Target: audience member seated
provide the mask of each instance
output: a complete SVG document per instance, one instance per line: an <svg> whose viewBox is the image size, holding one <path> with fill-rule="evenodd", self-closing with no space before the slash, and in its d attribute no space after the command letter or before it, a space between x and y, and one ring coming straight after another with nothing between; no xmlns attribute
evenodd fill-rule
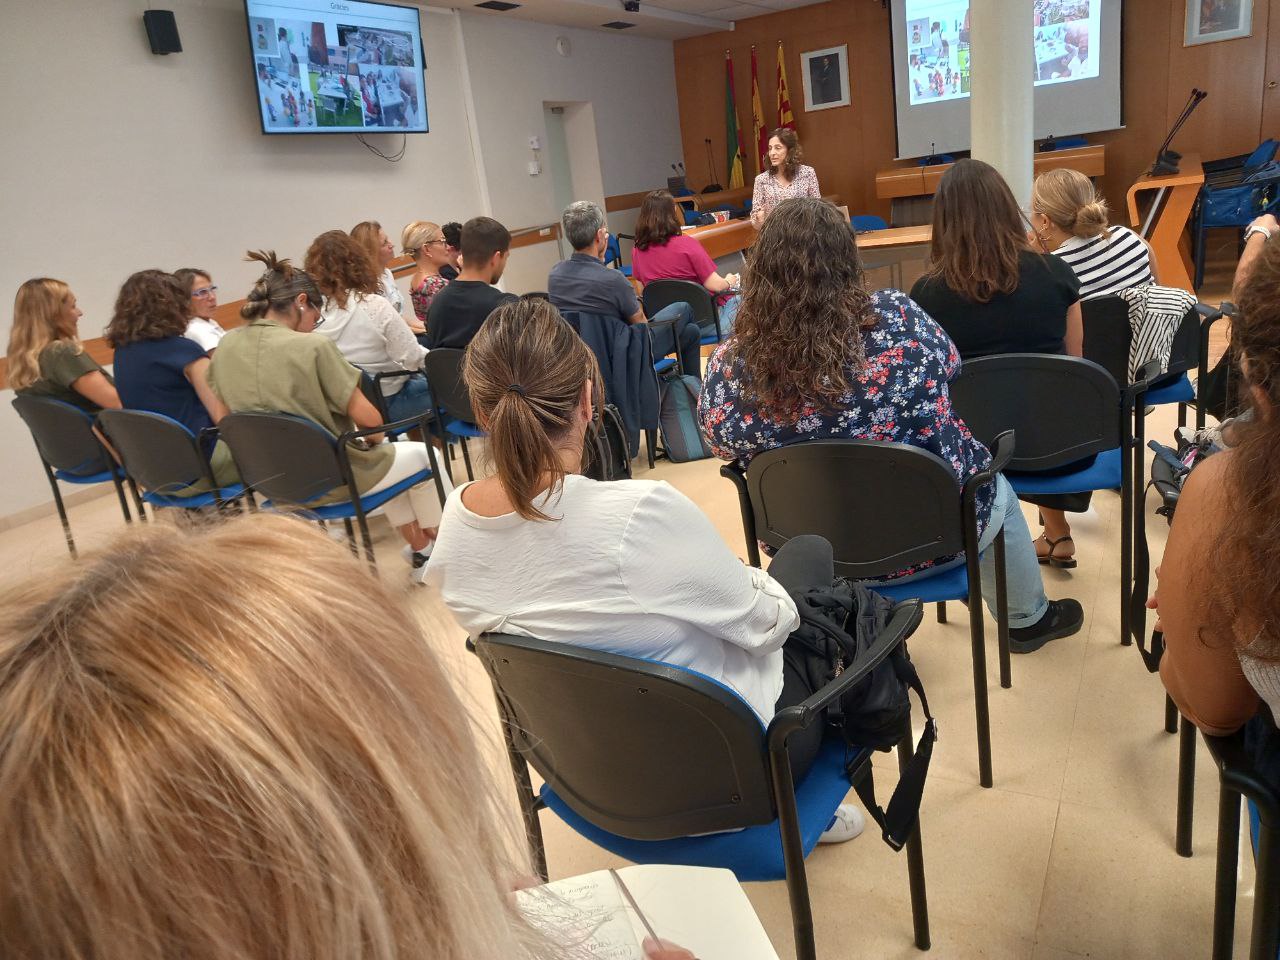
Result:
<svg viewBox="0 0 1280 960"><path fill-rule="evenodd" d="M363 221L351 230L350 235L365 250L372 261L378 274L380 290L377 291L388 301L398 314L403 316L404 300L389 265L395 259L394 246L379 223L375 221ZM414 322L406 320L412 328L417 326ZM414 328L415 333L422 332Z"/></svg>
<svg viewBox="0 0 1280 960"><path fill-rule="evenodd" d="M1159 669L1165 686L1181 712L1206 734L1226 736L1246 724L1246 744L1273 783L1280 785L1280 743L1275 742L1274 716L1280 713L1280 581L1276 576L1280 555L1273 529L1280 520L1280 490L1276 483L1280 452L1280 239L1264 241L1239 284L1239 311L1231 323L1231 346L1240 359L1244 391L1251 404L1251 416L1237 419L1229 437L1232 447L1199 463L1185 481L1160 568L1157 592L1147 605L1156 608L1166 647ZM1270 710L1257 714L1260 699Z"/></svg>
<svg viewBox="0 0 1280 960"><path fill-rule="evenodd" d="M1125 226L1108 226L1107 204L1096 192L1090 179L1077 171L1063 168L1048 171L1035 179L1032 200L1032 223L1038 245L1060 257L1070 266L1079 281L1081 300L1111 295L1136 286L1155 282L1149 248L1142 238Z"/></svg>
<svg viewBox="0 0 1280 960"><path fill-rule="evenodd" d="M534 880L518 813L484 757L473 715L402 601L313 525L268 513L189 528L151 523L111 550L8 589L0 599L0 770L0 916L0 954L11 959L91 956L98 960L236 959L250 957L385 960L396 957L526 960L579 956L581 947L551 942L521 919L509 891ZM692 955L654 950L651 958Z"/></svg>
<svg viewBox="0 0 1280 960"><path fill-rule="evenodd" d="M407 225L402 232L402 248L404 253L414 259L415 271L410 280L410 295L415 315L422 328L419 337L424 333L429 307L436 294L448 284L449 280L442 276L441 269L448 261L448 247L439 226L429 221L416 221Z"/></svg>
<svg viewBox="0 0 1280 960"><path fill-rule="evenodd" d="M308 335L321 320L322 293L315 279L268 252L251 252L248 257L267 266L240 312L248 325L228 334L215 354L209 373L209 384L230 411L286 413L315 421L336 436L352 430L378 427L383 419L361 390L361 372L344 358L330 338ZM423 442L386 442L376 434L348 450L359 494L369 494L390 487L424 469L441 470L434 449ZM411 581L422 583L442 510L433 481L415 486L381 508L408 545L405 552L412 566ZM346 499L350 493L343 488L317 502ZM447 473L440 474L446 492L452 489ZM338 230L336 236L351 240Z"/></svg>
<svg viewBox="0 0 1280 960"><path fill-rule="evenodd" d="M440 269L440 275L450 281L456 279L461 268L461 241L462 225L454 220L441 226L441 230L447 246L447 261Z"/></svg>
<svg viewBox="0 0 1280 960"><path fill-rule="evenodd" d="M515 295L501 291L496 286L504 271L510 255L511 234L503 225L494 219L482 216L471 219L463 226L460 239L462 256L461 270L447 286L436 294L428 311L426 345L430 348L465 349L487 318L498 305L517 299Z"/></svg>
<svg viewBox="0 0 1280 960"><path fill-rule="evenodd" d="M433 412L433 403L425 377L420 373L426 353L399 314L380 292L380 286L373 264L358 243L346 234L337 230L324 233L315 239L306 254L305 268L325 296L317 331L334 342L346 360L370 374L412 370L414 376L384 378L381 384L390 422Z"/></svg>
<svg viewBox="0 0 1280 960"><path fill-rule="evenodd" d="M778 556L771 574L740 563L699 508L667 483L644 480L600 482L581 477L585 435L599 415L601 385L595 357L549 302L531 299L500 307L482 328L466 353L464 375L478 420L488 434L495 475L459 487L448 499L429 577L462 627L474 636L494 629L693 668L735 690L767 724L777 709L800 702L812 692L805 683L804 652L785 645L799 618L788 591L832 582L831 546L818 537L803 538ZM790 756L798 778L808 769L821 740L821 723L792 738ZM844 841L862 830L861 810L843 806L825 839Z"/></svg>
<svg viewBox="0 0 1280 960"><path fill-rule="evenodd" d="M1280 229L1280 221L1272 214L1265 214L1254 219L1245 231L1244 245L1233 280L1232 301L1238 303L1242 295L1244 286L1252 271L1254 265L1268 242Z"/></svg>
<svg viewBox="0 0 1280 960"><path fill-rule="evenodd" d="M647 319L629 279L619 271L604 266L603 257L608 237L604 214L598 205L590 201L576 201L568 206L562 216L563 232L574 251L570 258L555 264L548 277L548 292L552 303L562 312L576 312L615 317L630 323L648 323L654 358L660 358L678 351L685 373L697 377L701 374L700 332L693 320L693 309L686 302L672 304Z"/></svg>
<svg viewBox="0 0 1280 960"><path fill-rule="evenodd" d="M768 141L767 152L770 169L757 175L754 182L752 206L750 219L757 228L761 226L775 207L786 199L806 197L817 198L821 196L815 171L812 167L802 164L803 153L796 132L787 128L777 128Z"/></svg>
<svg viewBox="0 0 1280 960"><path fill-rule="evenodd" d="M211 360L200 345L187 336L189 296L186 286L174 276L155 269L132 274L124 283L115 302L114 314L103 336L114 351L113 368L119 397L126 408L162 414L179 422L198 438L219 487L239 482L228 447L211 436L201 437L201 432L215 425L227 410L206 381ZM174 496L205 491L207 484L199 483L191 491L159 491Z"/></svg>
<svg viewBox="0 0 1280 960"><path fill-rule="evenodd" d="M930 268L913 286L910 296L941 325L965 358L1007 353L1083 354L1083 326L1080 305L1080 281L1064 259L1031 249L1020 210L1009 186L995 169L982 161L964 158L953 165L940 180L934 202ZM1076 567L1075 548L1065 511L1086 512L1091 499L1089 493L1023 498L1039 506L1044 530L1034 543L1039 562L1063 568Z"/></svg>
<svg viewBox="0 0 1280 960"><path fill-rule="evenodd" d="M683 217L671 194L666 189L649 192L642 203L637 221L632 263L632 275L644 285L660 279L686 280L702 285L715 296L720 323L721 337L727 337L731 332L741 298L732 292L741 283L738 274L719 275L715 264L699 241L682 233ZM714 323L701 328L702 337L716 336Z"/></svg>
<svg viewBox="0 0 1280 960"><path fill-rule="evenodd" d="M121 402L111 376L86 353L79 339L78 320L83 315L68 285L57 279L37 278L23 283L17 292L7 353L7 385L18 394L47 397L69 403L93 413L105 408L120 408Z"/></svg>
<svg viewBox="0 0 1280 960"><path fill-rule="evenodd" d="M199 344L207 354L212 354L225 331L214 317L218 304L216 286L207 272L199 268L186 267L175 271L174 275L189 293L189 322L184 335Z"/></svg>
<svg viewBox="0 0 1280 960"><path fill-rule="evenodd" d="M716 455L746 467L759 452L806 440L844 438L909 443L938 455L956 470L957 485L991 465L990 453L951 411L948 384L960 369L960 354L942 329L906 295L893 289L866 294L853 228L837 208L824 200L796 199L779 204L762 227L753 249L735 335L718 348L709 362L699 405L700 421ZM977 498L984 597L995 614L994 552L987 549L1001 528L1005 530L1010 644L1014 652L1030 653L1049 641L1076 633L1082 624L1082 608L1076 600L1047 601L1018 499L1002 475ZM962 563L962 557L944 557L897 572L895 581ZM851 491L849 495L874 496L874 491ZM811 269L814 261L827 265L821 272Z"/></svg>

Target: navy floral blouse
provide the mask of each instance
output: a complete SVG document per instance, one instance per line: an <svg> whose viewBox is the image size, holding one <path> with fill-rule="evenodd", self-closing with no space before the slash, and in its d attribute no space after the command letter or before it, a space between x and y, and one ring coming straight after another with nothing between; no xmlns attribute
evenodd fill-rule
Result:
<svg viewBox="0 0 1280 960"><path fill-rule="evenodd" d="M720 346L709 360L699 401L699 416L715 455L745 467L760 452L803 440L839 438L880 440L910 444L929 450L951 465L959 483L990 466L991 455L952 411L947 383L961 370L960 353L940 326L904 292L884 289L872 294L871 305L880 321L862 332L867 365L851 379L854 388L839 401L837 410L829 413L806 404L794 422L778 422L762 417L755 406L742 400L745 393L741 363L726 358L732 338ZM979 494L977 505L980 535L990 521L995 484L988 484ZM897 572L894 577L906 576L953 558L941 557Z"/></svg>

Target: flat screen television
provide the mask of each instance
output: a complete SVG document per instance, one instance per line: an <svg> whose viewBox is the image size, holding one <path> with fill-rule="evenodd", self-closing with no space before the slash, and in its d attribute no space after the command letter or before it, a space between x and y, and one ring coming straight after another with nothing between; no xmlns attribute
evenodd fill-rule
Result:
<svg viewBox="0 0 1280 960"><path fill-rule="evenodd" d="M250 46L253 54L258 108L264 134L365 133L426 133L428 128L423 51L418 7L348 0L245 0Z"/></svg>

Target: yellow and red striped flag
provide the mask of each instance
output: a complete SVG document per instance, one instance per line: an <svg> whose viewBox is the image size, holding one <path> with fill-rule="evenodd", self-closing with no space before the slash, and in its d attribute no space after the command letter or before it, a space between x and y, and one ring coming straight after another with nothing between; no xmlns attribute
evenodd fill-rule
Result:
<svg viewBox="0 0 1280 960"><path fill-rule="evenodd" d="M751 51L751 72L753 137L755 158L755 172L758 174L769 168L767 157L767 148L769 136L769 130L764 126L763 112L759 88L756 48L752 44Z"/></svg>
<svg viewBox="0 0 1280 960"><path fill-rule="evenodd" d="M730 54L726 50L726 150L728 154L728 183L730 190L744 186L745 152L743 148L741 133L738 125L734 87L732 62Z"/></svg>
<svg viewBox="0 0 1280 960"><path fill-rule="evenodd" d="M788 92L785 70L783 43L779 41L777 52L777 101L778 123L779 128L795 129L795 123Z"/></svg>

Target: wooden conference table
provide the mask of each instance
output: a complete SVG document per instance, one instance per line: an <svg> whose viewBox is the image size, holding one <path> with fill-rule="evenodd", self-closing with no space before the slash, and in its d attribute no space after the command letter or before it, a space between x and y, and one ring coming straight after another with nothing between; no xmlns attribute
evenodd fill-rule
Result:
<svg viewBox="0 0 1280 960"><path fill-rule="evenodd" d="M942 176L951 167L950 163L926 166L907 163L879 170L876 175L876 196L881 199L898 199L933 195ZM1038 175L1049 170L1062 168L1073 169L1091 178L1104 175L1106 148L1102 145L1089 146L1034 153L1034 173Z"/></svg>

